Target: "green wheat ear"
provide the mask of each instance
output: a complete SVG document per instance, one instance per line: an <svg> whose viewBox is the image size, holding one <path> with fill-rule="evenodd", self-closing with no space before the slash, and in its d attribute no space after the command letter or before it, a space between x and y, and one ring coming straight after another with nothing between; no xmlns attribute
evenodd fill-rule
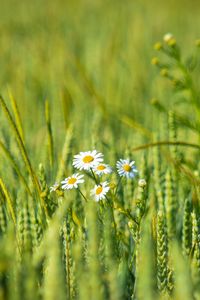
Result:
<svg viewBox="0 0 200 300"><path fill-rule="evenodd" d="M93 274L93 276L89 276L87 277L90 288L90 298L92 299L96 299L98 300L103 299L102 290L102 280L100 270L99 262L97 252L98 254L99 240L98 224L97 219L97 208L96 203L92 202L89 202L88 205L86 212L86 216L88 227L89 232L88 241L88 274Z"/></svg>
<svg viewBox="0 0 200 300"><path fill-rule="evenodd" d="M177 126L175 120L175 113L173 111L169 111L168 115L169 131L169 140L173 142L177 142ZM177 145L175 145L171 147L170 150L174 159L176 160L179 159L179 154Z"/></svg>
<svg viewBox="0 0 200 300"><path fill-rule="evenodd" d="M75 283L73 266L72 247L72 238L73 224L71 221L71 217L69 213L68 215L64 221L62 230L63 232L63 248L64 254L65 270L65 274L67 290L67 294L69 299L74 298L75 296Z"/></svg>
<svg viewBox="0 0 200 300"><path fill-rule="evenodd" d="M150 231L151 226L151 222L149 218L146 218L141 230L141 242L139 248L138 276L136 283L136 288L135 286L136 294L131 298L133 299L137 299L141 300L145 299L150 300L156 299L157 297L155 286L155 262L153 258L154 256L153 250L153 246L154 246L151 234L151 229Z"/></svg>
<svg viewBox="0 0 200 300"><path fill-rule="evenodd" d="M54 146L52 130L52 124L50 110L50 106L48 100L46 100L45 103L45 116L47 131L48 149L48 156L51 169L52 169L54 161Z"/></svg>
<svg viewBox="0 0 200 300"><path fill-rule="evenodd" d="M34 249L34 239L33 228L35 224L33 223L32 212L32 208L31 201L32 203L32 198L28 197L26 193L24 191L20 190L17 197L17 230L20 246L20 252L22 255L22 259L26 256L28 256L32 254Z"/></svg>
<svg viewBox="0 0 200 300"><path fill-rule="evenodd" d="M61 253L61 244L60 240L59 233L56 229L57 228L51 228L49 234L49 239L51 236L51 240L47 241L48 245L48 249L46 255L45 271L44 276L43 299L46 300L54 300L56 299L65 300L67 296L66 292L65 283L64 269L63 267Z"/></svg>
<svg viewBox="0 0 200 300"><path fill-rule="evenodd" d="M177 228L177 199L173 189L175 189L174 184L170 170L168 169L166 173L165 180L165 195L166 211L167 225L168 235L169 239L173 238L176 236Z"/></svg>
<svg viewBox="0 0 200 300"><path fill-rule="evenodd" d="M189 256L191 249L192 238L191 240L192 232L191 215L191 202L188 198L187 200L186 198L184 206L183 219L182 236L182 246L183 254L187 256Z"/></svg>
<svg viewBox="0 0 200 300"><path fill-rule="evenodd" d="M59 162L58 171L56 177L56 182L60 182L60 181L64 175L65 174L66 164L69 158L71 153L71 149L73 136L73 127L71 124L66 130L66 134L64 143L61 158L59 160L60 164Z"/></svg>
<svg viewBox="0 0 200 300"><path fill-rule="evenodd" d="M0 236L1 236L6 232L7 224L7 220L6 211L4 203L4 198L2 194L1 193L0 191Z"/></svg>
<svg viewBox="0 0 200 300"><path fill-rule="evenodd" d="M17 102L10 89L9 88L8 92L12 107L13 112L15 119L16 126L18 130L20 135L23 142L24 144L24 131L23 129L21 117L17 103Z"/></svg>
<svg viewBox="0 0 200 300"><path fill-rule="evenodd" d="M165 209L164 202L163 190L162 186L162 182L161 177L162 179L161 166L161 160L160 151L159 147L155 147L153 150L153 165L154 169L153 173L155 190L157 201L158 209L162 211L166 210Z"/></svg>
<svg viewBox="0 0 200 300"><path fill-rule="evenodd" d="M110 206L111 207L105 207L107 208L103 211L104 219L103 218L104 226L104 230L102 227L103 232L104 244L104 253L105 267L107 271L107 281L109 292L111 296L111 299L119 299L120 290L120 286L118 285L117 268L117 264L118 266L117 260L119 248L119 242L117 238L117 228L115 222L113 210L114 209Z"/></svg>
<svg viewBox="0 0 200 300"><path fill-rule="evenodd" d="M174 298L175 299L180 299L184 300L193 299L193 294L192 283L190 274L189 265L182 255L181 250L177 243L178 242L173 242L172 253L173 266L174 268L175 277Z"/></svg>
<svg viewBox="0 0 200 300"><path fill-rule="evenodd" d="M32 198L28 197L28 207L30 219L30 227L32 242L32 246L33 252L36 251L40 244L41 243L43 231L41 222L39 220L39 213L36 209L36 207L35 203Z"/></svg>
<svg viewBox="0 0 200 300"><path fill-rule="evenodd" d="M157 282L159 291L163 293L167 293L168 285L168 243L167 230L165 217L163 213L164 212L158 212L157 217Z"/></svg>
<svg viewBox="0 0 200 300"><path fill-rule="evenodd" d="M16 225L16 217L14 209L14 202L11 198L11 196L5 185L5 184L2 179L1 177L0 180L0 187L1 191L3 194L7 203L9 213L15 225Z"/></svg>
<svg viewBox="0 0 200 300"><path fill-rule="evenodd" d="M50 191L46 181L46 177L45 170L42 164L40 164L39 167L39 173L38 175L40 184L41 194L40 196L43 200L44 206L45 204L45 209L48 213L48 216L51 217L54 212L56 207L56 203L54 203L50 194Z"/></svg>
<svg viewBox="0 0 200 300"><path fill-rule="evenodd" d="M195 288L195 297L198 299L200 296L200 223L198 218L197 220L197 215L195 211L193 211L191 215L192 219L192 260L191 265L192 271L192 275Z"/></svg>
<svg viewBox="0 0 200 300"><path fill-rule="evenodd" d="M65 278L65 270L63 262L62 249L62 241L60 235L60 230L62 227L63 221L69 208L72 199L68 197L66 200L62 202L55 212L55 213L48 223L48 227L46 231L43 239L34 257L34 263L36 266L41 263L44 258L46 258L45 268L44 272L43 291L43 299L49 300L52 299L67 299L67 294Z"/></svg>

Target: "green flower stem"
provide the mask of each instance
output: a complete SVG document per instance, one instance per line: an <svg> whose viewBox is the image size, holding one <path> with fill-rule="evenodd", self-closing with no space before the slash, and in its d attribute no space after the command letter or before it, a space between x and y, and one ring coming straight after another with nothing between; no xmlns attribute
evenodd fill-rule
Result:
<svg viewBox="0 0 200 300"><path fill-rule="evenodd" d="M91 169L93 168L90 168L91 174L92 172L92 177L93 177L96 184L98 185L99 183L95 175L93 170Z"/></svg>
<svg viewBox="0 0 200 300"><path fill-rule="evenodd" d="M87 198L86 198L79 188L78 189L79 192L86 202L88 202Z"/></svg>
<svg viewBox="0 0 200 300"><path fill-rule="evenodd" d="M120 176L117 184L116 189L114 193L114 197L116 195L120 184L122 179Z"/></svg>

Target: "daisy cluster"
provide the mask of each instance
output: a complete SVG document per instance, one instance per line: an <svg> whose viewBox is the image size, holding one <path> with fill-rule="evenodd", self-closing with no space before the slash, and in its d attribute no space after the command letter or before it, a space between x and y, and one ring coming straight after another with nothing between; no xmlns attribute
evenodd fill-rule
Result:
<svg viewBox="0 0 200 300"><path fill-rule="evenodd" d="M106 196L110 189L109 182L107 181L101 182L100 178L102 175L106 175L110 174L114 172L114 168L104 163L103 158L103 154L94 150L93 151L81 152L74 156L73 163L73 167L78 170L83 171L90 172L95 181L96 185L94 187L91 191L91 194L97 202L106 198ZM60 187L64 190L79 189L80 184L84 183L84 175L79 173L75 173L61 181L62 184L56 183L50 188L50 192L57 191ZM119 159L116 164L116 170L119 176L131 179L135 177L138 172L135 166L135 161L131 161L130 159Z"/></svg>

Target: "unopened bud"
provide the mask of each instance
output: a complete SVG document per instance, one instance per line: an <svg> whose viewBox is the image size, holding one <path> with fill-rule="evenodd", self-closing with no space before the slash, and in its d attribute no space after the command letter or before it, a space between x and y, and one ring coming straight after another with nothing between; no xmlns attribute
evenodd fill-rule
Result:
<svg viewBox="0 0 200 300"><path fill-rule="evenodd" d="M145 179L140 179L138 182L139 187L140 187L144 188L146 185L147 184Z"/></svg>
<svg viewBox="0 0 200 300"><path fill-rule="evenodd" d="M158 42L154 45L154 49L159 51L160 50L163 48L162 44L159 42Z"/></svg>
<svg viewBox="0 0 200 300"><path fill-rule="evenodd" d="M198 39L195 41L195 45L198 47L200 47L200 39Z"/></svg>
<svg viewBox="0 0 200 300"><path fill-rule="evenodd" d="M176 45L176 41L174 37L171 33L166 33L168 34L165 34L163 38L164 42L170 46L175 46Z"/></svg>
<svg viewBox="0 0 200 300"><path fill-rule="evenodd" d="M152 65L158 65L159 63L159 59L157 57L153 57L151 61Z"/></svg>
<svg viewBox="0 0 200 300"><path fill-rule="evenodd" d="M174 38L173 34L169 33L166 33L163 37L164 42L168 43L170 40Z"/></svg>
<svg viewBox="0 0 200 300"><path fill-rule="evenodd" d="M165 68L161 70L160 73L163 77L167 77L168 75L168 70Z"/></svg>

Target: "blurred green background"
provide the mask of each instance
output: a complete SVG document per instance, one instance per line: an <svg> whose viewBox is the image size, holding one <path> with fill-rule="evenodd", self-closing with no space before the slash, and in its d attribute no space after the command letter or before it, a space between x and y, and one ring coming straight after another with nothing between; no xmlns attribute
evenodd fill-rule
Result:
<svg viewBox="0 0 200 300"><path fill-rule="evenodd" d="M92 143L91 136L95 129L101 140L108 142L109 138L113 138L115 146L119 147L130 140L131 146L136 146L137 135L133 137L133 128L124 123L127 116L134 122L138 122L150 131L158 124L157 113L151 106L150 98L157 97L169 106L171 102L171 95L169 84L157 75L157 71L151 64L151 59L155 54L153 46L156 41L161 40L165 32L172 32L175 36L182 49L184 55L188 54L194 46L194 40L199 37L200 21L199 17L200 9L199 1L179 1L111 0L95 0L45 1L37 0L33 1L1 0L0 23L0 91L9 104L8 89L12 92L17 101L22 118L26 139L30 148L42 144L46 133L46 128L44 114L45 100L48 99L51 105L53 129L53 134L57 145L63 140L68 123L73 121L75 128L75 135L80 141L81 148ZM40 153L41 148L37 147L36 152ZM143 133L144 141L148 138Z"/></svg>

